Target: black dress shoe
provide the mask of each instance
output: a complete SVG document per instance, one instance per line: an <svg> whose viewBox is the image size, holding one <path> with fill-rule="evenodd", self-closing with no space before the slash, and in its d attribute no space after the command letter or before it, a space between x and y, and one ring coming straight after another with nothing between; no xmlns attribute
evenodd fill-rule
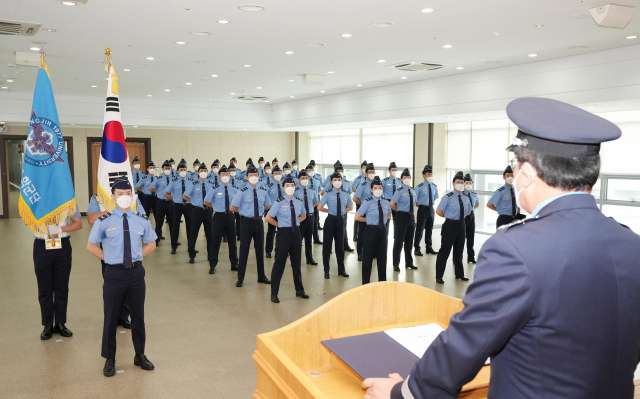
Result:
<svg viewBox="0 0 640 399"><path fill-rule="evenodd" d="M436 281L438 284L444 284L444 283L443 279L439 278L437 278Z"/></svg>
<svg viewBox="0 0 640 399"><path fill-rule="evenodd" d="M427 254L431 254L434 255L438 254L438 251L433 250L433 248L427 248L426 250Z"/></svg>
<svg viewBox="0 0 640 399"><path fill-rule="evenodd" d="M414 251L414 254L417 256L423 256L423 253L419 250L421 249L418 249Z"/></svg>
<svg viewBox="0 0 640 399"><path fill-rule="evenodd" d="M412 264L406 264L405 267L407 269L412 269L414 270L419 268Z"/></svg>
<svg viewBox="0 0 640 399"><path fill-rule="evenodd" d="M471 259L468 259L467 263L469 263L476 264L476 260L473 258L469 258Z"/></svg>
<svg viewBox="0 0 640 399"><path fill-rule="evenodd" d="M199 254L199 250L198 250L193 251L197 254L198 252Z"/></svg>
<svg viewBox="0 0 640 399"><path fill-rule="evenodd" d="M271 295L271 302L276 303L280 303L279 299L277 295Z"/></svg>
<svg viewBox="0 0 640 399"><path fill-rule="evenodd" d="M314 240L314 244L322 244L324 243L320 240Z"/></svg>
<svg viewBox="0 0 640 399"><path fill-rule="evenodd" d="M305 299L309 299L309 295L306 294L304 290L300 291L296 291L296 297L299 297Z"/></svg>
<svg viewBox="0 0 640 399"><path fill-rule="evenodd" d="M58 334L64 337L72 337L73 333L63 324L55 324L53 328L53 332Z"/></svg>
<svg viewBox="0 0 640 399"><path fill-rule="evenodd" d="M318 264L314 259L310 259L309 261L308 259L306 263L309 265L318 265Z"/></svg>
<svg viewBox="0 0 640 399"><path fill-rule="evenodd" d="M258 283L269 284L270 286L271 282L268 278L264 277L266 278L258 279Z"/></svg>
<svg viewBox="0 0 640 399"><path fill-rule="evenodd" d="M180 245L182 244L179 242L177 242L178 247Z"/></svg>
<svg viewBox="0 0 640 399"><path fill-rule="evenodd" d="M236 282L236 287L241 287L243 286L243 282L239 281Z"/></svg>
<svg viewBox="0 0 640 399"><path fill-rule="evenodd" d="M330 275L329 272L325 272L324 274L324 278L326 279L330 279Z"/></svg>
<svg viewBox="0 0 640 399"><path fill-rule="evenodd" d="M319 225L318 230L323 230L323 227L320 227Z"/></svg>
<svg viewBox="0 0 640 399"><path fill-rule="evenodd" d="M190 258L189 261L190 264L194 264L195 262L194 258Z"/></svg>
<svg viewBox="0 0 640 399"><path fill-rule="evenodd" d="M350 275L345 272L341 272L343 273L339 273L339 276L346 277L350 277L348 276Z"/></svg>
<svg viewBox="0 0 640 399"><path fill-rule="evenodd" d="M356 251L352 248L348 246L346 246L344 250L347 252L354 252Z"/></svg>
<svg viewBox="0 0 640 399"><path fill-rule="evenodd" d="M176 254L176 249L172 249L171 254Z"/></svg>
<svg viewBox="0 0 640 399"><path fill-rule="evenodd" d="M399 272L400 270L399 266L395 265L393 267L394 271Z"/></svg>
<svg viewBox="0 0 640 399"><path fill-rule="evenodd" d="M160 236L161 241L162 240L165 240L165 237L164 236Z"/></svg>
<svg viewBox="0 0 640 399"><path fill-rule="evenodd" d="M118 324L119 325L126 329L131 329L131 322L127 319L119 319Z"/></svg>
<svg viewBox="0 0 640 399"><path fill-rule="evenodd" d="M107 359L105 363L105 365L103 369L103 375L106 377L110 377L115 375L115 359Z"/></svg>
<svg viewBox="0 0 640 399"><path fill-rule="evenodd" d="M134 365L140 367L144 370L154 370L154 366L147 358L144 354L140 355L136 354L134 358Z"/></svg>
<svg viewBox="0 0 640 399"><path fill-rule="evenodd" d="M266 254L266 258L272 258L272 256L271 252L267 252Z"/></svg>
<svg viewBox="0 0 640 399"><path fill-rule="evenodd" d="M215 271L216 273L215 267L210 267L209 274L215 274Z"/></svg>
<svg viewBox="0 0 640 399"><path fill-rule="evenodd" d="M51 326L45 326L45 327L40 336L41 340L48 340L52 337L53 333L53 327Z"/></svg>
<svg viewBox="0 0 640 399"><path fill-rule="evenodd" d="M460 277L456 276L455 278L456 280L469 281L469 278L467 278L463 276Z"/></svg>
<svg viewBox="0 0 640 399"><path fill-rule="evenodd" d="M231 267L231 271L238 271L238 265L234 264L232 264Z"/></svg>
<svg viewBox="0 0 640 399"><path fill-rule="evenodd" d="M358 255L358 261L363 261L363 256L362 255Z"/></svg>

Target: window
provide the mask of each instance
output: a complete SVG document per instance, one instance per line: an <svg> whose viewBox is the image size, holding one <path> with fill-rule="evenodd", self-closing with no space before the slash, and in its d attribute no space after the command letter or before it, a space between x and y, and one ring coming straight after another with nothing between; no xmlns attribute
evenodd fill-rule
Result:
<svg viewBox="0 0 640 399"><path fill-rule="evenodd" d="M619 179L607 179L607 191L606 198L607 200L620 201L636 202L640 203L640 180Z"/></svg>
<svg viewBox="0 0 640 399"><path fill-rule="evenodd" d="M452 123L448 125L447 150L447 167L468 170L470 166L471 149L470 145L471 137L471 125L470 121L465 123Z"/></svg>
<svg viewBox="0 0 640 399"><path fill-rule="evenodd" d="M359 129L344 129L342 130L322 131L310 132L310 153L310 159L316 160L316 164L322 164L333 165L338 159L344 164L360 164L359 158Z"/></svg>
<svg viewBox="0 0 640 399"><path fill-rule="evenodd" d="M399 168L413 166L413 124L407 126L372 128L366 128L362 129L362 152L363 156L369 163L373 163L377 171L388 170L388 167L391 162L396 162Z"/></svg>
<svg viewBox="0 0 640 399"><path fill-rule="evenodd" d="M494 121L487 121L473 122L472 126L471 145L471 168L478 170L504 170L508 162L508 153L506 150L509 144L509 120L496 120Z"/></svg>
<svg viewBox="0 0 640 399"><path fill-rule="evenodd" d="M614 218L617 222L627 226L636 233L640 234L640 207L626 206L609 205L605 204L602 208L603 215Z"/></svg>

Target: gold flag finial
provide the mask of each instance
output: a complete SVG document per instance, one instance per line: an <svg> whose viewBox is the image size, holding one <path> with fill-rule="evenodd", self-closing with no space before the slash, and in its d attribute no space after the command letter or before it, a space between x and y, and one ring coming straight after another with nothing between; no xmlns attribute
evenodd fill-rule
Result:
<svg viewBox="0 0 640 399"><path fill-rule="evenodd" d="M41 53L41 57L40 68L45 70L48 76L50 77L48 69L46 64L44 60L45 56L45 54L43 50Z"/></svg>
<svg viewBox="0 0 640 399"><path fill-rule="evenodd" d="M106 56L110 56L111 52L111 49L107 47L106 49L105 47L105 54Z"/></svg>

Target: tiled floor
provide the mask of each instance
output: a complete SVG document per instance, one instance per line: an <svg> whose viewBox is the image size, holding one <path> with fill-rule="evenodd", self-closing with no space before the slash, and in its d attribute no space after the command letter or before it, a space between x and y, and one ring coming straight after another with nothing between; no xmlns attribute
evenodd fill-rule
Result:
<svg viewBox="0 0 640 399"><path fill-rule="evenodd" d="M159 248L144 261L147 290L145 313L147 338L146 354L156 367L154 371L145 371L133 366L134 353L129 331L119 328L116 370L123 370L110 379L102 376L104 361L100 356L103 321L102 280L99 261L84 250L90 228L83 217L84 228L71 236L74 257L71 275L67 326L75 333L71 339L55 335L50 341L40 341L39 336L42 329L32 257L33 238L20 219L0 220L0 323L4 327L0 337L0 397L23 398L48 397L130 397L175 398L180 397L249 398L256 385L256 368L251 356L255 348L256 335L279 328L299 318L343 292L361 285L360 265L354 252L346 255L346 268L351 278L338 277L336 263L333 257L331 280L324 280L321 266L302 266L304 284L310 300L295 299L291 270L287 267L280 290L280 304L271 304L269 286L257 283L255 260L250 259L244 288L235 288L236 273L230 271L226 246L222 246L218 273L210 276L203 233L196 247L201 251L194 265L189 265L184 230L177 255L170 255L169 239L164 240ZM392 272L390 244L389 249L388 278L422 285L455 297L462 297L469 284L454 280L453 268L449 259L444 286L435 284L435 256L415 257L420 270ZM321 245L314 245L314 258L321 263ZM490 236L476 235L476 249ZM467 277L473 278L473 265L465 264ZM434 233L435 249L439 248L439 229ZM264 259L270 276L272 259Z"/></svg>

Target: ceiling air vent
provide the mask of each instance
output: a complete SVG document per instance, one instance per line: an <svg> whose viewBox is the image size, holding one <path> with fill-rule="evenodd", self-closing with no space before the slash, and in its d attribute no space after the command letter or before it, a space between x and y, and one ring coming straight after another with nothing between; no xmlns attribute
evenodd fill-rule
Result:
<svg viewBox="0 0 640 399"><path fill-rule="evenodd" d="M0 34L8 35L12 35L31 36L35 35L41 26L41 24L37 23L33 23L20 21L8 20L0 20Z"/></svg>
<svg viewBox="0 0 640 399"><path fill-rule="evenodd" d="M389 66L402 71L422 71L442 69L443 65L434 63L420 62L414 61L406 62Z"/></svg>
<svg viewBox="0 0 640 399"><path fill-rule="evenodd" d="M262 101L267 100L270 98L263 96L256 96L248 95L245 95L237 97L238 99L248 101Z"/></svg>

